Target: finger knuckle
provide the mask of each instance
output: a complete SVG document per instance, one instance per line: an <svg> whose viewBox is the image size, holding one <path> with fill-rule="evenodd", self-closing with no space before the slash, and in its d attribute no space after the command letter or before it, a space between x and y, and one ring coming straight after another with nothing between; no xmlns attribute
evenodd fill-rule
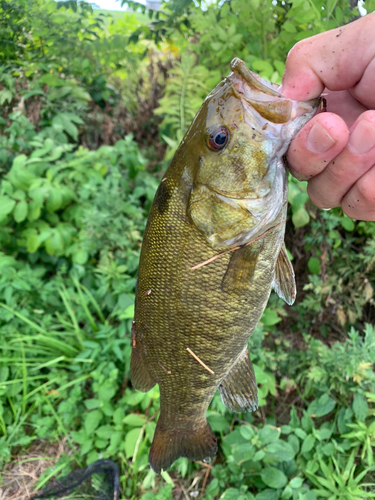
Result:
<svg viewBox="0 0 375 500"><path fill-rule="evenodd" d="M310 183L308 183L307 192L312 202L319 208L329 208L325 202L326 201L322 199L313 187L311 187Z"/></svg>

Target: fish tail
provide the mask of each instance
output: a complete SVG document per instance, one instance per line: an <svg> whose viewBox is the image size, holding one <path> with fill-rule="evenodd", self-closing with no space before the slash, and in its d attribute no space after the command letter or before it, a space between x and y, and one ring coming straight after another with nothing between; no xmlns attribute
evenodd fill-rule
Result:
<svg viewBox="0 0 375 500"><path fill-rule="evenodd" d="M156 473L160 474L161 470L165 470L169 468L176 459L180 457L185 457L191 460L208 460L216 454L217 450L217 441L206 419L201 425L190 429L181 429L169 427L163 423L162 419L159 418L150 452L149 458L151 467Z"/></svg>

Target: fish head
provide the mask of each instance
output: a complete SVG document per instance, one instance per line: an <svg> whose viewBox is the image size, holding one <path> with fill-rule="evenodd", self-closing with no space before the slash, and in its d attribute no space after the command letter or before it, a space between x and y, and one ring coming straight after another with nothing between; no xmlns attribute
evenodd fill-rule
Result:
<svg viewBox="0 0 375 500"><path fill-rule="evenodd" d="M233 226L227 211L223 210L223 202L231 205L232 209L238 208L247 211L246 223L253 233L262 220L270 220L285 202L286 182L285 168L282 158L294 136L314 114L319 104L319 99L306 102L295 101L284 97L276 91L275 86L249 71L244 62L237 58L231 62L232 72L207 97L184 140L196 156L193 193L191 200L191 214L199 228L205 232L208 239L217 247L228 241L232 244L234 240L228 237L228 231L220 236L215 227L216 222ZM198 221L206 211L217 211L202 224ZM235 243L243 244L243 235L236 239ZM213 197L220 200L219 204L212 203ZM247 230L247 239L251 236ZM240 228L241 234L246 230ZM224 223L223 214L227 218Z"/></svg>

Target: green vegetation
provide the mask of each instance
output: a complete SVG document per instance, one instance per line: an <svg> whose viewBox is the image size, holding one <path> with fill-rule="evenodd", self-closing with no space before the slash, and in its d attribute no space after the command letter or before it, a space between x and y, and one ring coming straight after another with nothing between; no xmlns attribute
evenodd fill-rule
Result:
<svg viewBox="0 0 375 500"><path fill-rule="evenodd" d="M290 500L367 500L375 497L375 467L373 453L375 442L375 341L373 291L375 284L375 223L351 221L338 209L321 213L308 200L305 184L290 179L290 217L285 240L294 262L298 285L298 302L290 309L274 294L249 344L259 386L260 409L253 414L234 415L225 408L216 394L209 411L209 421L219 440L219 453L210 466L181 459L159 478L148 467L148 454L158 414L159 396L157 387L145 395L132 389L129 379L130 335L139 251L148 211L161 175L206 93L229 71L229 62L235 55L244 59L250 68L276 83L281 81L287 51L300 39L344 23L357 14L345 0L275 2L271 0L236 0L204 3L173 0L164 5L163 12L113 17L93 10L83 2L43 0L0 1L0 173L0 462L3 466L41 440L66 441L72 452L61 457L54 469L47 469L37 484L41 486L51 477L102 458L110 458L120 465L122 498L167 500L199 495L206 500ZM369 10L375 10L371 2L364 3Z"/></svg>

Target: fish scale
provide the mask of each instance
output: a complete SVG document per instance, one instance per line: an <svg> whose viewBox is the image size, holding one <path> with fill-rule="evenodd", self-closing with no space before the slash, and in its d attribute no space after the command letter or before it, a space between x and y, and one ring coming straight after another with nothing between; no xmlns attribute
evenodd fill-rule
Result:
<svg viewBox="0 0 375 500"><path fill-rule="evenodd" d="M224 403L235 412L257 409L257 393L255 377L247 348L248 340L260 319L273 287L290 304L295 298L294 274L283 244L287 204L287 182L282 157L287 147L285 136L290 140L314 113L317 103L296 103L281 96L259 78L250 73L242 61L233 60L231 74L207 97L175 155L157 191L149 216L141 251L132 337L131 379L135 388L146 391L159 383L161 411L150 453L150 464L156 472L166 469L181 455L197 461L213 457L217 450L216 440L206 419L207 408L218 387ZM220 141L215 143L215 133L220 134Z"/></svg>

